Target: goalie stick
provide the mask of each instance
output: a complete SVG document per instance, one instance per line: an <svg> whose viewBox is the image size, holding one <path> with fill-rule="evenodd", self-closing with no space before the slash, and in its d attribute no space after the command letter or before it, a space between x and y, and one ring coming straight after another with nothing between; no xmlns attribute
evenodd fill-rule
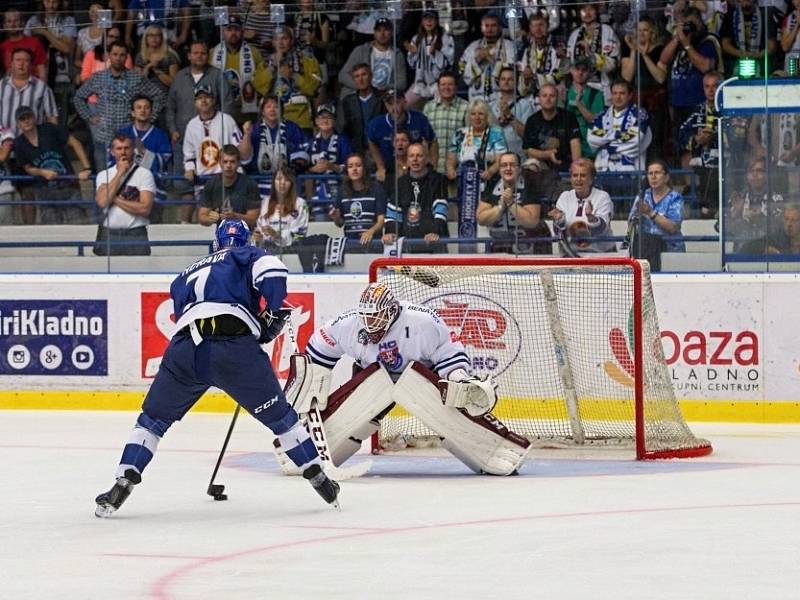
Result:
<svg viewBox="0 0 800 600"><path fill-rule="evenodd" d="M315 445L323 463L324 470L330 478L339 481L362 476L372 467L372 460L367 460L348 466L337 466L333 464L321 413L315 400L311 402L311 407L306 415L299 415L304 422ZM287 319L285 326L285 333L289 339L293 352L300 352L291 319Z"/></svg>

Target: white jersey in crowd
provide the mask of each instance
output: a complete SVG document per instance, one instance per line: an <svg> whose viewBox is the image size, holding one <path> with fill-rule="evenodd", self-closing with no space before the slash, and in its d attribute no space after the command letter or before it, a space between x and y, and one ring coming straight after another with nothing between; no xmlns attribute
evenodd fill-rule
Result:
<svg viewBox="0 0 800 600"><path fill-rule="evenodd" d="M401 301L399 314L379 343L364 343L362 320L354 308L319 328L309 340L306 351L313 362L331 369L343 355L351 356L358 365L364 367L375 362L381 362L389 373L399 374L413 361L417 361L434 371L443 378L456 369L463 369L470 373L470 362L460 341L453 341L450 331L433 309Z"/></svg>
<svg viewBox="0 0 800 600"><path fill-rule="evenodd" d="M573 30L568 38L567 45L567 54L570 64L574 64L576 58L583 56L588 58L592 66L590 73L589 86L603 91L606 104L610 104L611 98L611 83L610 74L616 69L620 56L620 41L611 26L604 24L595 24L595 30L588 29L584 24ZM589 47L588 51L578 44L582 41L588 42Z"/></svg>
<svg viewBox="0 0 800 600"><path fill-rule="evenodd" d="M242 133L235 121L230 115L218 111L210 121L202 121L198 115L190 120L186 127L183 144L184 162L184 170L193 170L197 176L217 174L221 172L221 155L222 147L227 144L238 146L242 139ZM242 160L242 164L247 164L250 160Z"/></svg>
<svg viewBox="0 0 800 600"><path fill-rule="evenodd" d="M613 211L613 205L609 193L593 187L589 195L583 199L578 199L574 190L565 191L559 197L556 204L556 208L564 213L566 219L565 223L555 222L556 227L570 229L575 222L583 222L589 224L585 211L588 203L592 204L592 214L599 219L595 226L590 226L590 232L592 236L612 236L611 222ZM579 247L581 251L602 252L609 252L615 249L615 242L594 242L584 247Z"/></svg>
<svg viewBox="0 0 800 600"><path fill-rule="evenodd" d="M609 106L604 112L597 116L587 132L587 143L597 151L595 166L598 171L619 171L642 170L646 169L646 152L652 140L652 132L649 126L649 118L646 110L632 104L619 111Z"/></svg>

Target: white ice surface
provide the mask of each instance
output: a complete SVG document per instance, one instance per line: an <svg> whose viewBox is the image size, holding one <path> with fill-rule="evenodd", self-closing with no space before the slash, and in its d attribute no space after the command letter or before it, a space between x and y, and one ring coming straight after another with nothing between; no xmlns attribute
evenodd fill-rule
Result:
<svg viewBox="0 0 800 600"><path fill-rule="evenodd" d="M325 505L303 479L280 476L270 449L271 435L250 417L240 419L218 479L230 494L228 502L214 502L205 492L230 416L192 413L168 432L144 478L123 507L108 520L94 518L94 496L110 487L120 452L136 417L135 413L7 411L0 413L0 598L12 600L133 599L217 600L262 599L540 599L800 599L800 426L692 424L695 433L712 441L716 452L701 459L637 462L620 451L537 451L516 478L477 477L436 449L376 457L369 475L342 483L340 513Z"/></svg>

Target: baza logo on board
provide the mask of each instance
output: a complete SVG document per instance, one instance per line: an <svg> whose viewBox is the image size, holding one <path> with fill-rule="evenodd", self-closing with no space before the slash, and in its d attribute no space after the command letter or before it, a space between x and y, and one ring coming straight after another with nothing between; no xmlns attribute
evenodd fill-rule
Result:
<svg viewBox="0 0 800 600"><path fill-rule="evenodd" d="M142 292L140 300L141 306L141 346L142 350L141 373L142 378L153 378L158 370L165 350L174 331L176 321L173 312L173 304L168 292ZM297 336L297 344L302 352L314 331L314 313L315 301L313 292L298 292L288 294L284 305L292 307L291 321ZM288 376L289 366L289 358L294 351L285 331L266 347L278 379L284 379Z"/></svg>
<svg viewBox="0 0 800 600"><path fill-rule="evenodd" d="M521 337L519 324L506 308L493 300L482 295L460 292L431 297L422 303L435 311L451 331L451 339L462 342L471 360L473 369L478 372L486 372L496 376L504 372L518 358L521 347Z"/></svg>

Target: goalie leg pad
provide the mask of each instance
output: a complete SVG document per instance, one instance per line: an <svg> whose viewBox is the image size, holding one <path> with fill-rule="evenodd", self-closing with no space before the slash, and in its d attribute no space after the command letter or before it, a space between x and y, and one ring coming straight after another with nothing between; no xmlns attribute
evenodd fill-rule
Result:
<svg viewBox="0 0 800 600"><path fill-rule="evenodd" d="M393 384L390 377L384 368L374 363L358 373L355 377L331 394L327 408L321 413L333 464L338 466L359 450L362 441L374 433L379 426L379 419L392 404L392 390Z"/></svg>
<svg viewBox="0 0 800 600"><path fill-rule="evenodd" d="M419 419L428 427L445 439L442 445L475 472L497 475L509 475L515 472L525 459L530 445L527 440L511 431L490 413L477 417L471 417L458 409L444 405L438 386L439 378L427 368L414 361L403 373L395 384L392 395L394 400Z"/></svg>

